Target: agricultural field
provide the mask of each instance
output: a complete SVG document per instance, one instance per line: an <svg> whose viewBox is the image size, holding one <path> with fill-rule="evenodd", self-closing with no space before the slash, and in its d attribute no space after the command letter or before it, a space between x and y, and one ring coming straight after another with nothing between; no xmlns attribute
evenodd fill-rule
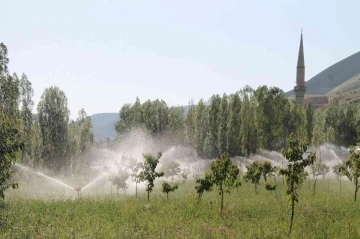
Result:
<svg viewBox="0 0 360 239"><path fill-rule="evenodd" d="M160 185L163 180L159 179L148 201L145 191L141 189L137 199L135 195L125 194L101 195L101 191L95 195L89 196L62 198L48 197L44 199L35 195L31 198L20 190L7 190L5 203L1 209L0 228L1 226L0 238L160 238L359 238L360 234L359 202L354 202L353 196L354 190L354 185L343 177L341 184L339 180L318 178L315 197L312 193L313 181L306 181L299 191L299 202L295 206L295 214L293 230L290 236L288 233L291 208L283 187L282 178L277 178L277 188L273 191L266 191L261 181L256 194L252 184L243 182L241 186L234 190L229 194L225 194L223 213L219 213L220 197L216 191L206 192L199 202L194 186L194 181L179 182L179 189L169 195L169 200L160 190ZM33 186L42 187L41 183Z"/></svg>

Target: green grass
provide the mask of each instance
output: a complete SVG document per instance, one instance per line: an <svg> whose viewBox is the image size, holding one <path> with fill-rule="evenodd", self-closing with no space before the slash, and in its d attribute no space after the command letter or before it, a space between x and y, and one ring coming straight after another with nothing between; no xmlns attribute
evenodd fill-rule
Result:
<svg viewBox="0 0 360 239"><path fill-rule="evenodd" d="M147 202L145 192L137 199L133 196L121 196L113 195L62 200L56 199L25 199L20 196L22 192L8 191L4 207L0 209L0 238L360 238L360 231L359 202L353 202L353 185L349 182L342 182L342 193L339 189L339 181L318 180L316 196L314 197L307 181L299 191L300 202L296 204L293 232L289 237L287 233L289 225L290 207L282 185L278 185L275 191L267 191L261 185L258 195L254 193L253 185L245 183L239 188L234 190L230 195L226 194L223 214L219 215L219 196L215 192L205 193L201 201L197 203L197 196L193 187L193 181L178 185L180 189L169 195L169 201L161 192L158 184Z"/></svg>

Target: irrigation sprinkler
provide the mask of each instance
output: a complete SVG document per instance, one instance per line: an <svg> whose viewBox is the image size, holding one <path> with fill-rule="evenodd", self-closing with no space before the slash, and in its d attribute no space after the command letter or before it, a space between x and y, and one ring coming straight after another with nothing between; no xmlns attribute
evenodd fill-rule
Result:
<svg viewBox="0 0 360 239"><path fill-rule="evenodd" d="M78 187L80 188L74 188L76 192L77 190L78 193L78 199L81 195L81 189L83 188Z"/></svg>

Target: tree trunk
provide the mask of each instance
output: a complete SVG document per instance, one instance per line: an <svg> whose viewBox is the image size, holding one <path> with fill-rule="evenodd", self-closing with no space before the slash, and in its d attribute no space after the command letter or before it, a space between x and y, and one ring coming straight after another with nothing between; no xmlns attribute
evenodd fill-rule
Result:
<svg viewBox="0 0 360 239"><path fill-rule="evenodd" d="M313 198L315 194L315 192L316 184L318 176L319 175L316 175L313 188Z"/></svg>
<svg viewBox="0 0 360 239"><path fill-rule="evenodd" d="M167 195L167 200L168 198L168 194L170 193L166 193Z"/></svg>
<svg viewBox="0 0 360 239"><path fill-rule="evenodd" d="M356 198L358 189L358 180L356 177L355 182L355 188L354 199L356 202Z"/></svg>
<svg viewBox="0 0 360 239"><path fill-rule="evenodd" d="M148 191L147 189L148 196L147 194L148 198L147 196L149 202L149 192L150 194L149 186L147 186Z"/></svg>
<svg viewBox="0 0 360 239"><path fill-rule="evenodd" d="M220 215L222 213L223 207L223 201L224 193L222 190L221 195L221 204Z"/></svg>
<svg viewBox="0 0 360 239"><path fill-rule="evenodd" d="M136 199L137 197L137 180L136 182Z"/></svg>
<svg viewBox="0 0 360 239"><path fill-rule="evenodd" d="M340 193L342 188L341 181L341 176L339 176L340 184Z"/></svg>
<svg viewBox="0 0 360 239"><path fill-rule="evenodd" d="M291 208L292 206L291 217L290 222L289 235L291 233L292 229L294 214L294 208L295 202L293 198L291 202L292 203Z"/></svg>

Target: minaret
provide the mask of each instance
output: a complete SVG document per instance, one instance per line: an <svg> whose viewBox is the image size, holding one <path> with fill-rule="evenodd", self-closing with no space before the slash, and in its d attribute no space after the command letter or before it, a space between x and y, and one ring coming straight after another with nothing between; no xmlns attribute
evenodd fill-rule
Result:
<svg viewBox="0 0 360 239"><path fill-rule="evenodd" d="M301 30L301 35L299 51L298 56L297 68L296 81L296 85L294 88L295 95L296 97L296 102L301 105L304 105L304 96L306 91L305 80L305 65L304 60L303 43L303 39L302 32Z"/></svg>

